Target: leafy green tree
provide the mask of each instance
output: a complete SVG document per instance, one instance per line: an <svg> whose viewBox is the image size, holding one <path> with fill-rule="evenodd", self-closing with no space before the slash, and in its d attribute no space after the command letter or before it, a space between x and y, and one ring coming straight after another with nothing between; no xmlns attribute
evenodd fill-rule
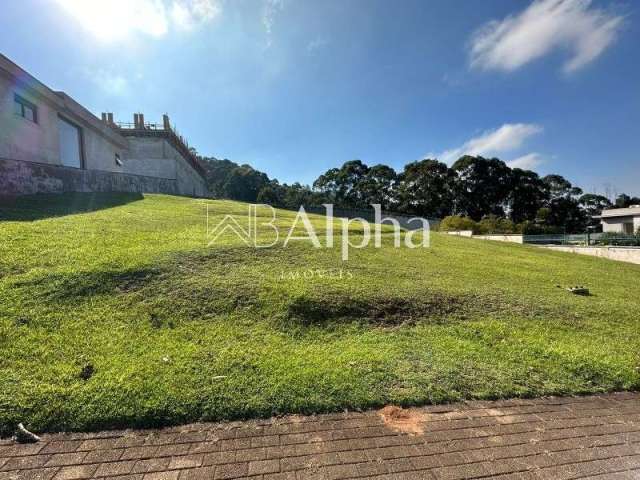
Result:
<svg viewBox="0 0 640 480"><path fill-rule="evenodd" d="M546 176L542 179L547 188L550 200L554 200L560 198L572 198L583 194L583 191L579 188L574 186L566 179L563 176L555 174L551 174Z"/></svg>
<svg viewBox="0 0 640 480"><path fill-rule="evenodd" d="M640 205L640 198L636 197L632 197L624 193L622 193L616 198L615 203L615 208L627 208L633 205Z"/></svg>
<svg viewBox="0 0 640 480"><path fill-rule="evenodd" d="M199 160L205 171L207 186L210 192L217 197L224 197L225 195L224 186L229 176L233 170L239 166L238 164L227 159L221 160L211 157L198 157Z"/></svg>
<svg viewBox="0 0 640 480"><path fill-rule="evenodd" d="M518 223L535 220L537 212L543 207L549 198L548 191L544 182L536 172L514 168L511 172L511 184L507 202L508 202L509 217L513 222Z"/></svg>
<svg viewBox="0 0 640 480"><path fill-rule="evenodd" d="M395 208L397 204L396 192L397 180L397 175L394 169L385 165L379 164L370 168L356 186L360 193L359 194L362 199L362 203L368 208L371 204L380 204L383 210L390 210Z"/></svg>
<svg viewBox="0 0 640 480"><path fill-rule="evenodd" d="M267 175L254 169L248 165L242 165L233 169L229 174L223 187L224 197L247 202L255 203L261 189L270 183L270 181Z"/></svg>
<svg viewBox="0 0 640 480"><path fill-rule="evenodd" d="M284 202L286 208L297 209L301 206L309 207L312 206L319 206L323 203L326 203L323 195L314 192L307 186L297 182L291 185L284 184L285 189Z"/></svg>
<svg viewBox="0 0 640 480"><path fill-rule="evenodd" d="M547 225L561 227L568 233L579 233L585 231L587 224L587 217L580 205L579 198L583 193L581 189L573 186L570 182L560 175L554 174L543 177L549 195L549 199L546 206L550 210L546 220Z"/></svg>
<svg viewBox="0 0 640 480"><path fill-rule="evenodd" d="M291 185L283 184L281 186L277 180L273 180L271 183L263 187L260 191L257 198L257 202L272 205L272 206L298 210L300 206L309 207L320 207L323 203L327 203L327 199L322 194L315 192L309 187L301 184L297 182Z"/></svg>
<svg viewBox="0 0 640 480"><path fill-rule="evenodd" d="M360 160L353 160L344 163L341 168L332 168L316 179L313 185L314 189L325 194L327 198L339 207L350 208L364 208L368 207L364 193L361 188L364 181L369 171L369 167Z"/></svg>
<svg viewBox="0 0 640 480"><path fill-rule="evenodd" d="M457 174L457 178L455 191L456 197L456 211L471 217L475 220L480 220L483 216L493 214L499 216L504 216L510 192L511 182L511 169L502 161L496 158L486 159L480 156L473 156L465 155L456 161L452 167Z"/></svg>
<svg viewBox="0 0 640 480"><path fill-rule="evenodd" d="M484 217L477 225L477 230L479 234L511 234L516 233L517 229L516 225L510 219L498 217L494 215L489 215Z"/></svg>
<svg viewBox="0 0 640 480"><path fill-rule="evenodd" d="M256 203L265 204L277 207L285 207L285 200L286 188L280 185L278 181L275 180L262 187L257 196Z"/></svg>
<svg viewBox="0 0 640 480"><path fill-rule="evenodd" d="M426 159L407 164L399 178L398 198L400 211L427 217L442 218L452 214L454 205L454 193L456 174L447 165L436 160Z"/></svg>
<svg viewBox="0 0 640 480"><path fill-rule="evenodd" d="M199 158L205 169L209 189L217 196L251 202L265 203L284 208L318 207L323 203L333 203L339 208L369 208L370 204L379 203L386 210L397 210L422 216L443 218L458 213L483 224L475 229L504 232L514 230L516 225L528 232L552 233L556 231L579 232L596 222L591 218L602 210L611 206L607 199L599 195L587 194L560 175L554 174L540 178L535 172L509 167L499 159L468 155L460 158L451 168L436 160L427 159L409 163L399 175L390 167L382 164L369 167L360 160L347 161L339 168L330 169L316 179L312 188L296 183L289 185L270 180L267 175L247 165L240 165L227 159ZM616 199L617 208L640 203L640 199L623 194Z"/></svg>
<svg viewBox="0 0 640 480"><path fill-rule="evenodd" d="M600 225L600 220L593 217L600 215L603 210L611 207L611 202L605 197L601 195L587 193L583 195L579 198L579 203L585 214L586 220L588 226L596 227Z"/></svg>
<svg viewBox="0 0 640 480"><path fill-rule="evenodd" d="M479 233L478 232L478 224L472 219L468 217L464 216L456 215L448 216L444 217L439 225L439 231L447 232L448 231L471 231L475 234Z"/></svg>

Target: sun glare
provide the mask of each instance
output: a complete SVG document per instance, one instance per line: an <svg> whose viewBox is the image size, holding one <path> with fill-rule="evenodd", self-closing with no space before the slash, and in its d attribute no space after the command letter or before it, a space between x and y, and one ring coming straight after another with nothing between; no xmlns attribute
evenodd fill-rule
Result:
<svg viewBox="0 0 640 480"><path fill-rule="evenodd" d="M166 33L168 29L167 19L164 4L158 0L140 0L133 2L126 0L57 0L68 12L80 22L82 26L102 41L115 41L135 31L139 31L157 37Z"/></svg>

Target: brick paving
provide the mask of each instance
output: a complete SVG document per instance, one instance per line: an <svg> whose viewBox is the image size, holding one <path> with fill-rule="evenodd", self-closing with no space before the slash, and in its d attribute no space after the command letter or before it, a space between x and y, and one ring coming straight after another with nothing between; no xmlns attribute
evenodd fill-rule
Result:
<svg viewBox="0 0 640 480"><path fill-rule="evenodd" d="M377 411L310 416L290 416L265 420L223 423L202 423L162 429L53 434L46 435L36 444L16 444L8 440L0 440L0 480L78 480L95 478L121 480L192 480L249 478L255 480L328 480L362 478L407 480L411 479L450 480L481 478L531 480L595 479L602 480L640 479L640 393L619 393L598 396L476 402L411 409L409 413L420 420L420 433L406 433L385 422Z"/></svg>

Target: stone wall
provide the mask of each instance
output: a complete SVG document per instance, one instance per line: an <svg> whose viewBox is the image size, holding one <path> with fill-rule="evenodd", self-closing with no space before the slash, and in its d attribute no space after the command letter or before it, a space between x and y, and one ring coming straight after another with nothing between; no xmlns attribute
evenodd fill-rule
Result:
<svg viewBox="0 0 640 480"><path fill-rule="evenodd" d="M176 180L95 170L89 170L0 158L0 195L19 195L41 193L83 192L131 192L162 193L175 195L180 194Z"/></svg>

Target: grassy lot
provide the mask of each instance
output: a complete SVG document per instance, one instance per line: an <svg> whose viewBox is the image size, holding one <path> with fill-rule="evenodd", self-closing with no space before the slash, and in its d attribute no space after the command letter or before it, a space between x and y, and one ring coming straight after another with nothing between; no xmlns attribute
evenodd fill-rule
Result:
<svg viewBox="0 0 640 480"><path fill-rule="evenodd" d="M26 198L0 209L0 432L9 433L20 420L36 431L159 425L191 421L373 407L388 403L419 404L468 399L581 393L640 388L640 266L516 245L480 241L433 234L430 249L393 249L387 237L382 249L351 250L348 263L340 260L340 248L315 250L306 242L295 242L286 248L252 249L230 234L211 247L205 247L205 201L158 195L103 195ZM247 206L234 201L209 201L211 213L245 215ZM556 287L580 284L590 286L593 296L580 298ZM278 225L287 226L295 214L280 211ZM323 229L325 218L315 217L314 224ZM309 269L317 271L312 278L302 278Z"/></svg>

